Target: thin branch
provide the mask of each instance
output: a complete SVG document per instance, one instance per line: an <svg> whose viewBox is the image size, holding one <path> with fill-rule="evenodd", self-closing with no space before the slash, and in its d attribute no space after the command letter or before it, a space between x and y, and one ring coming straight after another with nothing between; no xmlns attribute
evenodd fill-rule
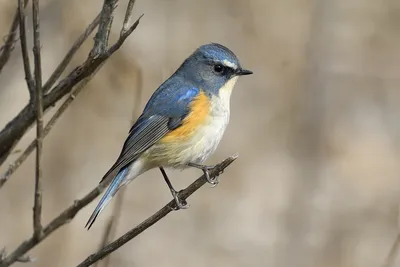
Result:
<svg viewBox="0 0 400 267"><path fill-rule="evenodd" d="M121 34L120 37L114 45L109 48L108 53L113 53L120 48L120 47L124 42L129 35L135 30L139 23L141 18L145 15L143 13L135 22L133 25L128 28L128 30Z"/></svg>
<svg viewBox="0 0 400 267"><path fill-rule="evenodd" d="M120 48L128 36L136 29L139 24L140 20L143 16L143 13L128 30L125 34L120 37L115 44L110 47L105 53L95 58L89 57L82 65L78 67L70 73L70 75L60 82L57 86L52 89L50 93L45 96L44 101L45 109L52 105L62 97L64 92L89 75L103 62L111 56L115 52Z"/></svg>
<svg viewBox="0 0 400 267"><path fill-rule="evenodd" d="M12 24L6 39L5 44L1 47L0 52L0 74L4 67L7 63L13 50L14 50L15 46L14 46L17 40L17 30L19 23L19 8L17 8L15 13L14 16ZM29 0L25 0L24 3L24 8L27 4Z"/></svg>
<svg viewBox="0 0 400 267"><path fill-rule="evenodd" d="M107 51L108 45L109 34L110 32L113 19L113 12L116 6L117 0L104 0L103 6L101 14L100 23L98 31L94 39L95 42L92 50L89 54L94 58L95 58Z"/></svg>
<svg viewBox="0 0 400 267"><path fill-rule="evenodd" d="M130 21L132 17L132 13L133 7L136 1L137 0L130 0L127 7L126 12L124 19L124 20L120 35L122 35L121 36L125 34L129 28Z"/></svg>
<svg viewBox="0 0 400 267"><path fill-rule="evenodd" d="M100 14L96 16L96 17L89 25L81 35L80 35L71 48L57 67L45 84L44 83L43 89L44 93L47 93L58 79L61 75L70 62L77 51L98 25L100 21Z"/></svg>
<svg viewBox="0 0 400 267"><path fill-rule="evenodd" d="M1 261L0 262L0 267L7 267L11 265L46 238L53 232L62 226L70 222L75 217L78 212L102 193L106 186L110 183L110 179L108 179L100 184L81 199L73 201L75 202L60 214L47 225L43 229L43 233L39 239L32 237L21 244L10 254ZM98 252L92 255L78 266L88 266L104 257L136 236L165 216L173 209L177 206L175 200L174 200L169 202L166 206L148 219L122 237L118 239ZM206 180L205 176L203 175L184 190L180 192L180 198L186 199L203 185L205 184ZM214 167L210 172L210 177L213 178L222 173L237 157L237 154L226 159L222 162Z"/></svg>
<svg viewBox="0 0 400 267"><path fill-rule="evenodd" d="M0 133L0 166L5 161L13 148L29 127L34 121L32 106L28 105L9 123L6 126ZM44 93L48 92L55 82L66 68L73 56L79 48L96 27L101 19L99 14L89 25L84 32L75 42L72 47L46 83L43 89ZM2 177L0 177L0 188L8 178L19 166L31 152L30 150L24 159L22 156L11 165ZM65 93L69 93L67 89Z"/></svg>
<svg viewBox="0 0 400 267"><path fill-rule="evenodd" d="M40 42L40 33L39 10L39 0L32 0L33 21L33 25L34 31L33 30L34 45L33 49L34 57L34 62L35 70L34 68L35 84L35 94L36 102L35 100L36 114L36 124L37 128L36 137L36 156L35 189L34 197L33 220L34 236L39 239L42 229L41 221L42 205L42 188L41 184L42 174L42 168L41 170L43 139L44 135L43 130L43 96L41 63Z"/></svg>
<svg viewBox="0 0 400 267"><path fill-rule="evenodd" d="M32 258L28 255L24 255L19 258L18 258L17 262L26 263L31 262L35 262L36 260L36 258ZM7 252L6 248L4 248L0 250L0 262L6 257L7 253Z"/></svg>
<svg viewBox="0 0 400 267"><path fill-rule="evenodd" d="M44 98L44 111L51 107L65 95L71 92L72 88L81 81L89 76L106 60L117 50L120 48L128 36L135 30L138 25L142 15L137 20L128 30L124 35L120 37L116 43L106 51L106 53L95 58L89 57L83 64L71 71L69 75L57 84ZM4 162L22 136L31 125L35 118L29 105L26 105L21 111L13 120L9 122L6 126L0 133L0 165Z"/></svg>
<svg viewBox="0 0 400 267"><path fill-rule="evenodd" d="M81 199L73 202L75 203L65 210L54 219L46 226L43 229L43 233L38 239L33 236L19 245L13 252L3 259L0 263L0 267L5 267L9 266L15 262L33 248L46 238L53 232L62 226L70 222L80 210L88 204L98 196L104 189L104 183L98 186Z"/></svg>
<svg viewBox="0 0 400 267"><path fill-rule="evenodd" d="M128 242L153 225L167 215L172 211L177 208L175 200L171 200L168 204L140 224L123 235L102 249L86 258L83 262L76 266L79 267L84 267L89 266L98 261L102 259ZM185 200L196 191L203 186L206 182L205 174L203 175L195 181L185 189L180 191L179 194L180 199ZM213 178L219 175L239 156L233 155L220 163L213 168L210 172L210 177Z"/></svg>
<svg viewBox="0 0 400 267"><path fill-rule="evenodd" d="M28 55L27 41L25 23L25 19L26 19L24 10L25 10L23 2L23 0L18 0L19 22L21 48L23 61L25 76L25 77L30 95L30 102L34 101L34 82L30 68L29 53Z"/></svg>
<svg viewBox="0 0 400 267"><path fill-rule="evenodd" d="M57 110L47 124L44 129L43 133L43 137L46 137L55 124L68 107L75 99L78 94L84 89L86 85L93 77L98 71L102 67L99 67L93 74L81 82L74 88L69 96ZM0 188L7 182L10 177L21 165L28 157L36 147L36 140L35 138L24 151L13 163L9 165L8 169L0 176Z"/></svg>

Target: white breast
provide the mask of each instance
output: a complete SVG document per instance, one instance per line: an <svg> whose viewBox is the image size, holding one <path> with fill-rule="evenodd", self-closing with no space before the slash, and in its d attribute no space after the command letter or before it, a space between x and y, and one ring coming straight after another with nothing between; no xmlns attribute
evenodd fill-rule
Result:
<svg viewBox="0 0 400 267"><path fill-rule="evenodd" d="M211 100L211 109L210 114L203 126L199 127L198 131L189 142L191 147L181 155L188 159L185 160L199 164L204 162L210 155L214 153L218 145L222 138L229 121L230 113L230 97L234 86L237 80L237 76L228 81L219 91L219 96L214 95Z"/></svg>

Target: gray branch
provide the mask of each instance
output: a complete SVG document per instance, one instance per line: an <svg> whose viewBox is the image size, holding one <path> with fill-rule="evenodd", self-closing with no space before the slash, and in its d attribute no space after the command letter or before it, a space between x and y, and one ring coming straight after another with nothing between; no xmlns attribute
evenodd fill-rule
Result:
<svg viewBox="0 0 400 267"><path fill-rule="evenodd" d="M175 200L172 200L157 212L148 218L140 224L123 235L97 252L93 254L88 257L81 263L76 267L85 267L89 266L98 261L102 259L128 242L134 238L159 221L171 212L177 208ZM204 185L206 181L205 175L203 175L186 188L179 192L179 199L185 200ZM234 155L229 157L214 167L210 172L210 177L213 178L218 176L239 156Z"/></svg>
<svg viewBox="0 0 400 267"><path fill-rule="evenodd" d="M35 93L36 123L36 155L35 178L34 206L33 211L33 221L34 237L39 238L42 233L41 215L42 211L42 188L41 184L42 176L42 151L44 134L43 127L43 95L41 61L40 31L39 12L39 0L32 0L33 24L33 33L34 45L33 49L34 59Z"/></svg>
<svg viewBox="0 0 400 267"><path fill-rule="evenodd" d="M108 45L109 34L110 32L113 19L113 12L115 8L118 1L116 0L104 0L104 2L101 14L100 20L99 29L94 39L95 42L92 50L89 54L94 58L95 58L107 51Z"/></svg>

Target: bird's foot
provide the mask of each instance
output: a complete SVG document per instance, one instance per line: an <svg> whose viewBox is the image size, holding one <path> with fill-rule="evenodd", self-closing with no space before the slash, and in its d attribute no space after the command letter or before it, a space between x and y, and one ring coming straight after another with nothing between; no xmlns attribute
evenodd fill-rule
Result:
<svg viewBox="0 0 400 267"><path fill-rule="evenodd" d="M216 176L212 178L210 176L210 169L211 171L214 167L215 169L215 165L203 165L191 163L190 162L189 166L197 168L202 170L208 183L212 186L210 187L215 187L219 182L219 178L220 177Z"/></svg>
<svg viewBox="0 0 400 267"><path fill-rule="evenodd" d="M179 192L178 192L175 190L171 190L172 195L175 201L176 205L173 209L174 210L186 209L189 208L190 205L184 200L179 198Z"/></svg>
<svg viewBox="0 0 400 267"><path fill-rule="evenodd" d="M216 176L212 178L210 176L210 170L211 170L216 166L204 166L202 169L203 172L205 176L207 181L211 186L211 187L215 187L219 182L219 176Z"/></svg>

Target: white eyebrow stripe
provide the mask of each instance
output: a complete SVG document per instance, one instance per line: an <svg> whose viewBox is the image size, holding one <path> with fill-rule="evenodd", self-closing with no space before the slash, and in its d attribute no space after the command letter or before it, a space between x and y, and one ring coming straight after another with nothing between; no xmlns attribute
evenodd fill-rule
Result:
<svg viewBox="0 0 400 267"><path fill-rule="evenodd" d="M233 69L237 69L237 65L225 59L225 60L222 61L222 62L224 65Z"/></svg>

